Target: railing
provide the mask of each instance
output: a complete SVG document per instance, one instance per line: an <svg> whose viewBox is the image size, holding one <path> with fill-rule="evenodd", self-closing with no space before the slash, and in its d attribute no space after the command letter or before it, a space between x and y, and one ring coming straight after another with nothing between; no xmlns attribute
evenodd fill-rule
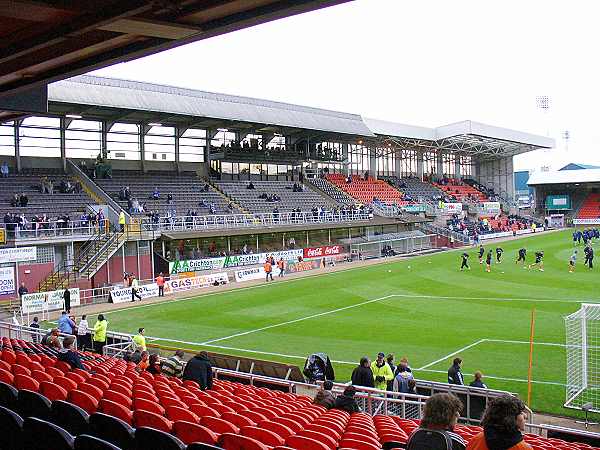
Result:
<svg viewBox="0 0 600 450"><path fill-rule="evenodd" d="M439 235L444 236L448 238L452 238L456 241L461 243L465 245L471 245L472 241L470 237L458 232L452 231L446 228L440 227L427 223L416 224L416 227L426 232L432 232Z"/></svg>
<svg viewBox="0 0 600 450"><path fill-rule="evenodd" d="M5 224L1 224L0 227L5 229L9 240L15 239L16 240L46 239L68 237L89 237L96 233L106 231L109 224L106 219L99 224L94 224L89 221L75 220L68 222L59 220L55 221L37 222L33 222L29 223L27 228L20 228L17 224L14 230L8 230Z"/></svg>
<svg viewBox="0 0 600 450"><path fill-rule="evenodd" d="M255 214L241 214L198 216L161 217L157 223L145 217L140 219L140 231L182 231L216 229L247 228L257 228L288 225L289 226L298 226L310 224L338 223L360 221L370 221L374 214L355 210L344 212L324 212L320 214L314 214L310 212L304 212L296 213L290 212Z"/></svg>
<svg viewBox="0 0 600 450"><path fill-rule="evenodd" d="M47 333L49 331L41 328L34 328L23 325L18 325L13 323L0 321L0 338L18 339L40 344L42 339ZM59 333L59 337L62 345L62 339L69 337L73 337L71 334ZM73 345L74 349L78 349L76 340Z"/></svg>
<svg viewBox="0 0 600 450"><path fill-rule="evenodd" d="M105 235L100 234L92 241L88 241L79 253L79 255L74 264L75 269L81 274L91 267L94 262L102 261L113 245L119 241L124 234L120 232L116 232L111 234Z"/></svg>

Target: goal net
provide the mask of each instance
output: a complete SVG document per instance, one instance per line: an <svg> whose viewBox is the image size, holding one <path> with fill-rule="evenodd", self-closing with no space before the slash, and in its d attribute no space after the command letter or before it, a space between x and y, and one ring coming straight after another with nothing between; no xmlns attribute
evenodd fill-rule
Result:
<svg viewBox="0 0 600 450"><path fill-rule="evenodd" d="M585 405L591 403L591 410L600 413L600 304L582 304L581 309L565 318L566 338L567 372L566 397L565 407L580 409Z"/></svg>

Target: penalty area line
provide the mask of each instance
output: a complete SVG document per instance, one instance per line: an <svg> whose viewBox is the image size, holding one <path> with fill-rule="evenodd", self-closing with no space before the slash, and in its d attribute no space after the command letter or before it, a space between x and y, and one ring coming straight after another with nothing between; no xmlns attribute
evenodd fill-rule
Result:
<svg viewBox="0 0 600 450"><path fill-rule="evenodd" d="M486 341L486 339L480 339L455 351L440 358L421 367L414 370L424 370L446 360L458 354L478 345Z"/></svg>

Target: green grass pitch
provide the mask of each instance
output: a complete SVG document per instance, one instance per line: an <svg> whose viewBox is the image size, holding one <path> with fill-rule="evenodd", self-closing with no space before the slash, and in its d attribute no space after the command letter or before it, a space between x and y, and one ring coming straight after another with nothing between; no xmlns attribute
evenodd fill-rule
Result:
<svg viewBox="0 0 600 450"><path fill-rule="evenodd" d="M503 264L493 264L491 274L478 264L476 248L469 249L471 271L459 272L461 251L454 251L254 287L244 288L167 303L107 313L111 330L133 333L141 326L146 327L147 335L198 343L207 350L302 365L307 354L319 351L327 352L335 362L336 378L345 382L362 354L373 358L379 351L407 357L418 378L443 381L454 354L463 358L466 381L470 383L474 370L483 370L488 387L516 392L526 399L530 320L530 312L534 306L537 312L533 374L534 381L532 403L533 410L562 414L573 414L563 407L566 366L564 316L578 310L580 302L595 302L598 297L597 273L584 267L582 246L576 273L568 273L568 259L572 251L571 232L563 231L501 243L505 251ZM527 263L533 262L535 249L545 250L545 271L527 270L515 264L516 251L521 246L528 248ZM495 248L497 244L487 244L486 249ZM197 347L187 343L181 347Z"/></svg>

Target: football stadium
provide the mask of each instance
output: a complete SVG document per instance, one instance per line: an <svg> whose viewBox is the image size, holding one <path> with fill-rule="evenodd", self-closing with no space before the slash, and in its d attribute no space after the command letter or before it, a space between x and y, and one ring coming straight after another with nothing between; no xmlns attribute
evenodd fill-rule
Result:
<svg viewBox="0 0 600 450"><path fill-rule="evenodd" d="M0 12L0 214L0 449L80 450L189 449L255 450L600 449L600 354L600 306L594 252L600 240L600 167L577 163L523 172L516 169L516 157L547 154L559 144L547 135L467 119L434 127L370 118L366 114L88 73L196 42L210 46L214 38L300 14L310 16L348 2L342 0L164 1L31 2L14 0Z"/></svg>

